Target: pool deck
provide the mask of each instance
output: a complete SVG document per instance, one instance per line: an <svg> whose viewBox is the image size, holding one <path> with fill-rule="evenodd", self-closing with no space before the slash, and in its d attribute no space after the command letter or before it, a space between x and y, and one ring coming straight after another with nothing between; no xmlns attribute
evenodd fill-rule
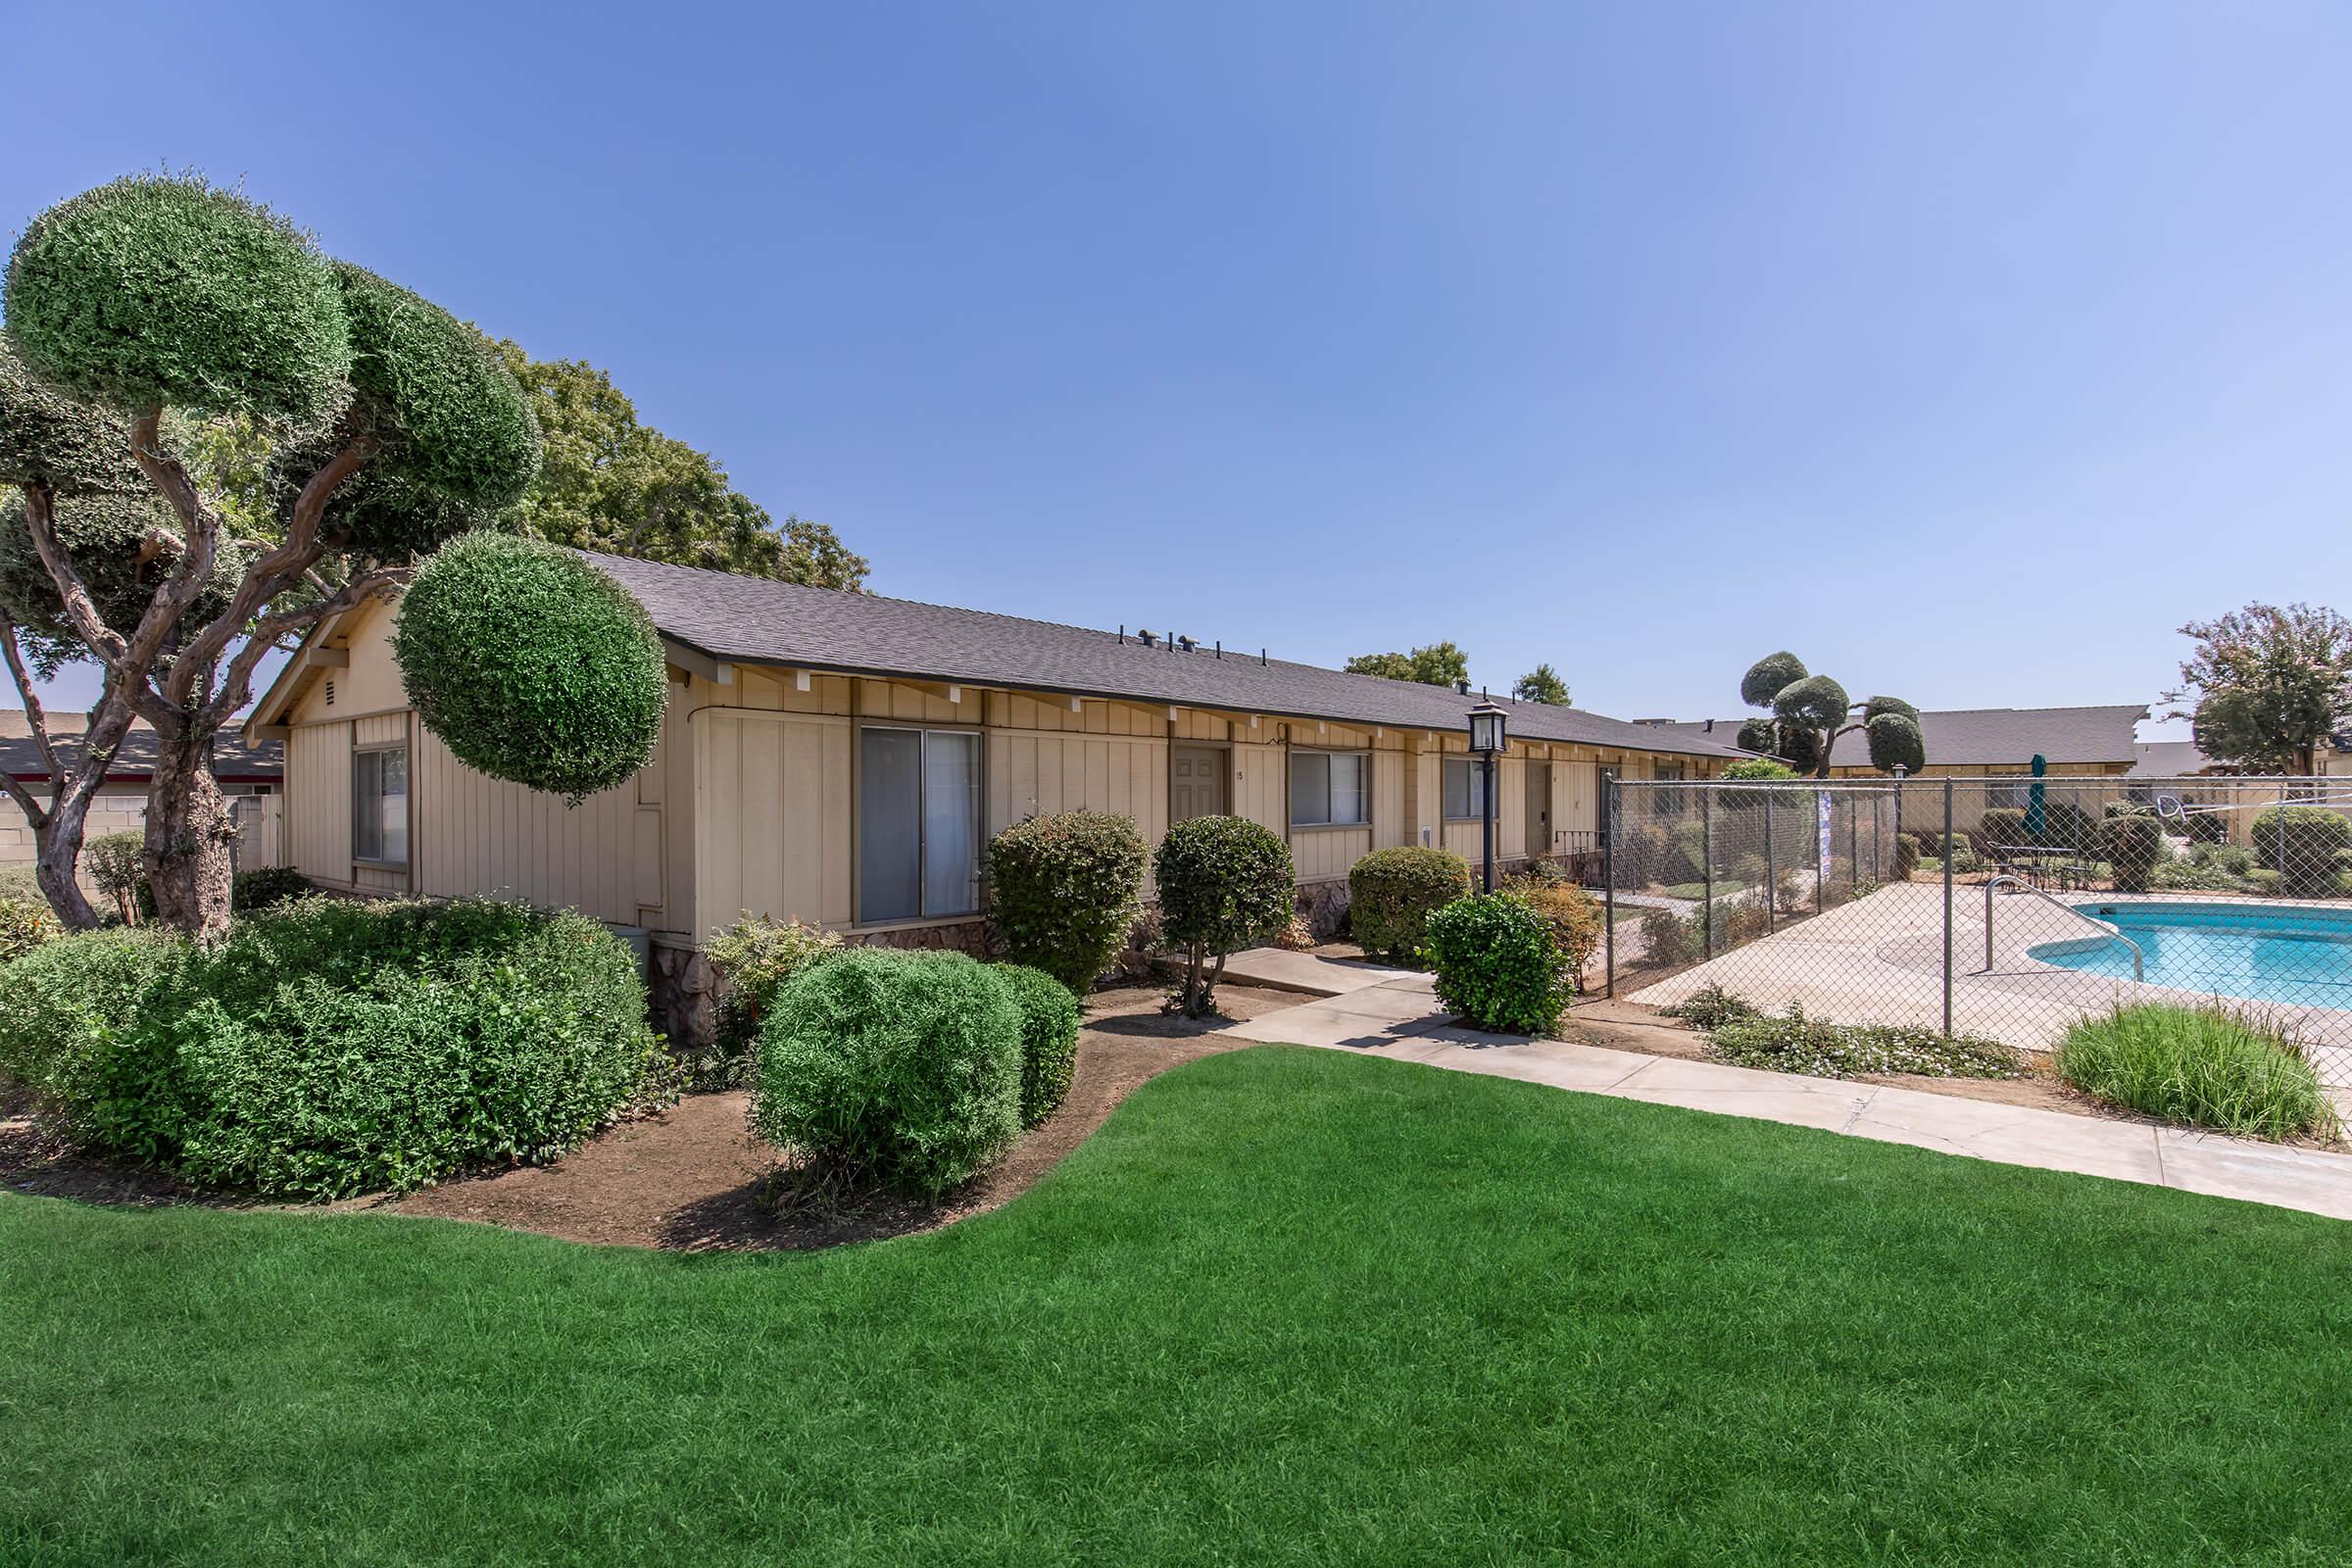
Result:
<svg viewBox="0 0 2352 1568"><path fill-rule="evenodd" d="M1783 1012L1792 1004L1838 1022L1942 1025L1943 891L1939 883L1896 883L1626 995L1626 1001L1662 1007L1715 985L1764 1009ZM2049 1050L2074 1022L2140 1002L2208 1003L2213 994L2115 979L2035 959L2027 950L2048 943L2080 941L2095 935L2080 916L2030 895L1994 894L1992 962L1986 966L1983 888L1961 885L1952 890L1952 1028L2036 1052ZM2313 1046L2314 1065L2329 1088L2352 1091L2352 1010L2222 1000L2252 1008ZM2074 902L2215 904L2214 895L2081 895Z"/></svg>

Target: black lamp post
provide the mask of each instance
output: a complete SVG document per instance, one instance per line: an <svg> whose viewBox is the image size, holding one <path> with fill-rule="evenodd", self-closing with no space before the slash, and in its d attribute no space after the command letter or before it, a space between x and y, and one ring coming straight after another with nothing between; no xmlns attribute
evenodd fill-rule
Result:
<svg viewBox="0 0 2352 1568"><path fill-rule="evenodd" d="M1493 893L1494 885L1494 846L1496 798L1495 777L1496 758L1506 747L1506 711L1490 700L1482 702L1471 710L1469 718L1470 750L1483 760L1483 892Z"/></svg>

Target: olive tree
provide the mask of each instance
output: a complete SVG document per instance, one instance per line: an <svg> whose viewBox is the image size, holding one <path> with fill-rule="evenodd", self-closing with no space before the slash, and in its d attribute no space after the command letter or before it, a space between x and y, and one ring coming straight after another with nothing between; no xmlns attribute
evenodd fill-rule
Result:
<svg viewBox="0 0 2352 1568"><path fill-rule="evenodd" d="M210 769L214 738L250 700L260 662L331 616L408 584L422 558L518 500L538 466L540 437L522 392L489 346L446 311L358 267L324 257L309 237L254 201L188 175L135 175L75 196L32 220L9 260L0 360L0 481L18 487L0 545L0 647L21 689L54 786L42 825L40 883L63 919L85 926L93 919L71 880L88 797L134 718L155 729L158 755L148 799L142 860L161 919L204 938L226 929L233 820ZM77 759L51 745L21 647L40 658L89 657L103 679ZM213 486L173 432L224 421L261 433L268 445L262 514ZM574 709L567 717L590 737L525 782L576 796L651 746L651 735ZM469 648L474 683L511 693L517 663L562 664L566 655L533 639L565 634L563 618L542 616ZM434 732L461 753L485 707L447 702ZM659 647L625 642L640 685L661 679Z"/></svg>
<svg viewBox="0 0 2352 1568"><path fill-rule="evenodd" d="M1872 766L1888 773L1900 766L1915 773L1927 762L1917 709L1900 699L1878 696L1853 704L1843 686L1828 676L1811 675L1797 656L1783 650L1756 662L1741 680L1740 696L1748 706L1766 710L1772 716L1745 721L1738 734L1740 748L1785 760L1797 770L1822 779L1830 776L1834 745L1840 736L1859 730L1864 734Z"/></svg>

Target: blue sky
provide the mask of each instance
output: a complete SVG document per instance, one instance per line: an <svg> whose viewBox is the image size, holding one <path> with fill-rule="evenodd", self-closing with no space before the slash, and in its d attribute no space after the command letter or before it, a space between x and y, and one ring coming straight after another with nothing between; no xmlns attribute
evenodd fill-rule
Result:
<svg viewBox="0 0 2352 1568"><path fill-rule="evenodd" d="M1153 625L1316 662L1452 636L1495 688L1547 659L1586 706L1624 716L1731 713L1745 664L1783 645L1850 685L1940 708L2148 700L2175 674L2180 622L2264 597L2343 607L2352 477L2352 206L2341 195L2352 126L2352 8L2321 6L811 5L425 9L53 5L15 20L0 222L123 172L169 162L245 185L355 259L542 356L602 364L661 428L716 454L756 500L830 523L872 561L877 591L1094 625Z"/></svg>

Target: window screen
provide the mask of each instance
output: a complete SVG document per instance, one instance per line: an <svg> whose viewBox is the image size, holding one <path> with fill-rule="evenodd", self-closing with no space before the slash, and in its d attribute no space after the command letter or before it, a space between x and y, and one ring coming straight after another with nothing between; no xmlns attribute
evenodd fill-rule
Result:
<svg viewBox="0 0 2352 1568"><path fill-rule="evenodd" d="M1298 825L1319 825L1331 821L1329 806L1331 758L1327 754L1300 752L1293 754L1291 760L1291 821Z"/></svg>
<svg viewBox="0 0 2352 1568"><path fill-rule="evenodd" d="M356 859L391 864L406 864L408 844L408 756L404 747L357 752L353 759L354 805L353 821L353 853Z"/></svg>
<svg viewBox="0 0 2352 1568"><path fill-rule="evenodd" d="M1447 758L1443 763L1442 798L1443 814L1449 819L1466 819L1483 818L1485 811L1484 770L1478 760L1466 758Z"/></svg>
<svg viewBox="0 0 2352 1568"><path fill-rule="evenodd" d="M978 862L980 820L979 735L962 732L927 732L924 736L924 847L923 903L925 915L944 915L972 912L978 908Z"/></svg>
<svg viewBox="0 0 2352 1568"><path fill-rule="evenodd" d="M1330 803L1329 821L1336 823L1361 824L1368 820L1368 757L1360 754L1335 755L1330 758Z"/></svg>

